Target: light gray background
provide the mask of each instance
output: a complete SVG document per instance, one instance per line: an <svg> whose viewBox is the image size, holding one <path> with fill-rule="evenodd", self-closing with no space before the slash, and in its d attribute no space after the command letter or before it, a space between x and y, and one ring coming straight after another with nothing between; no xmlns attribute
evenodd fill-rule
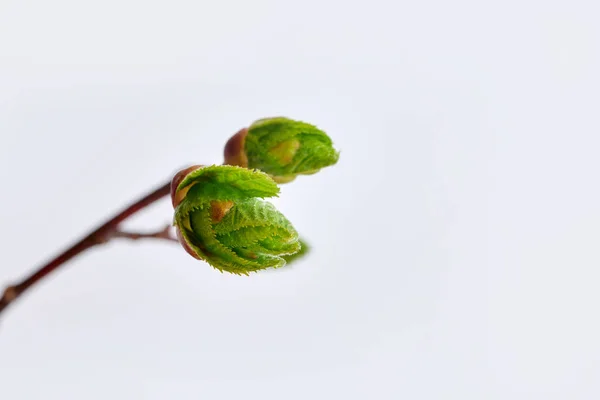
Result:
<svg viewBox="0 0 600 400"><path fill-rule="evenodd" d="M283 115L312 122L329 132L341 152L340 165L285 186L278 204L315 248L309 259L287 269L240 277L220 273L176 247L161 243L114 243L85 254L22 299L3 316L0 328L0 397L6 399L596 399L600 396L599 293L600 192L598 188L600 34L596 1L211 1L0 1L0 244L0 281L4 284L22 276L102 220L188 163L220 163L224 141L238 129L261 117ZM166 201L131 221L129 226L152 229L170 220L172 211Z"/></svg>

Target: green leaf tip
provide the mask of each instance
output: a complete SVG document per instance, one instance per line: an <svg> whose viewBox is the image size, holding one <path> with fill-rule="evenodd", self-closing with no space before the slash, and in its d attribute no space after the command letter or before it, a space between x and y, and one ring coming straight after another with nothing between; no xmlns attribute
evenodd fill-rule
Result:
<svg viewBox="0 0 600 400"><path fill-rule="evenodd" d="M299 239L300 246L300 250L294 254L288 255L283 256L283 257L286 261L287 265L292 264L290 263L295 262L303 258L309 253L311 249L307 242L303 239Z"/></svg>
<svg viewBox="0 0 600 400"><path fill-rule="evenodd" d="M267 268L282 267L286 262L283 257L298 252L301 247L296 230L292 225L272 204L262 200L261 198L277 196L279 189L277 184L265 173L234 166L197 166L184 170L173 179L172 198L175 209L174 221L181 244L193 257L204 260L217 269L237 274L245 274Z"/></svg>
<svg viewBox="0 0 600 400"><path fill-rule="evenodd" d="M276 117L257 120L248 128L240 131L230 139L225 148L225 163L258 169L271 175L276 182L281 183L292 181L299 175L314 174L323 168L336 164L339 158L339 152L334 149L332 141L327 134L313 125L283 117Z"/></svg>

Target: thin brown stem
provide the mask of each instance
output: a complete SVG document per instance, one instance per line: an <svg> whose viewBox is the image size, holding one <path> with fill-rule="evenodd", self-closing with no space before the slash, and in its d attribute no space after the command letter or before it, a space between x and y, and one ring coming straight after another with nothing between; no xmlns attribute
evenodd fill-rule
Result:
<svg viewBox="0 0 600 400"><path fill-rule="evenodd" d="M177 238L172 233L171 225L167 225L162 229L155 232L144 233L140 232L132 232L126 231L119 229L114 232L111 236L111 238L121 238L133 240L146 239L148 238L153 239L166 240L168 241L179 242Z"/></svg>
<svg viewBox="0 0 600 400"><path fill-rule="evenodd" d="M57 269L71 259L88 249L96 245L104 243L116 236L119 224L134 214L164 197L170 193L170 180L127 207L110 219L67 249L62 253L39 268L30 275L21 281L6 288L3 295L0 299L0 313L17 298L30 288L49 274Z"/></svg>

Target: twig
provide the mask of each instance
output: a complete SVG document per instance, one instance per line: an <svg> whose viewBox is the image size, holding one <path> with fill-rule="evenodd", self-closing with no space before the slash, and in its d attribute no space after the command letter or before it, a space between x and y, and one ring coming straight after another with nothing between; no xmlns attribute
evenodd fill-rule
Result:
<svg viewBox="0 0 600 400"><path fill-rule="evenodd" d="M179 242L177 238L173 235L171 229L171 225L166 225L162 230L154 232L149 233L133 232L124 231L119 229L114 232L111 236L111 238L123 238L132 240L136 240L149 238L158 239L176 242Z"/></svg>
<svg viewBox="0 0 600 400"><path fill-rule="evenodd" d="M134 214L164 197L170 193L170 180L130 205L56 257L45 264L23 280L6 288L0 300L0 314L9 305L31 287L71 259L88 249L99 244L105 243L114 237L127 237L134 238L123 232L118 233L118 225L125 220Z"/></svg>

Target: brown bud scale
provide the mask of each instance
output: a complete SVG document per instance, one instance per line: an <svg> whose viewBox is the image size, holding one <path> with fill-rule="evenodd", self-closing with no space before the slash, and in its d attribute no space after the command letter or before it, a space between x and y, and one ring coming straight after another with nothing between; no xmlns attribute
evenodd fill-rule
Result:
<svg viewBox="0 0 600 400"><path fill-rule="evenodd" d="M248 133L248 128L243 128L230 138L227 142L224 149L224 164L238 166L246 168L248 167L248 160L247 156L245 152L245 139Z"/></svg>

